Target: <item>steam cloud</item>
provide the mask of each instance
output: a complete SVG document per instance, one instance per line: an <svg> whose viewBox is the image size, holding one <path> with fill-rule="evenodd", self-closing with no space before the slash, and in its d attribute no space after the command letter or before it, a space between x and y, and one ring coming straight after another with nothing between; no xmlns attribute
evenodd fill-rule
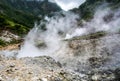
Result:
<svg viewBox="0 0 120 81"><path fill-rule="evenodd" d="M63 40L67 32L72 31L73 28L78 26L76 25L77 23L76 18L78 18L78 16L72 13L64 13L65 17L60 16L56 16L51 18L50 19L46 17L45 19L48 21L44 24L46 24L46 29L48 30L44 31L40 30L40 27L42 23L39 25L35 25L35 28L32 29L27 36L25 40L26 40L22 48L21 49L20 53L19 51L19 56L17 57L27 57L25 56L31 57L45 55L50 55L54 53L62 47L60 46L64 46L64 44L62 40ZM46 45L46 47L41 49L37 48L35 45L35 41L43 41Z"/></svg>
<svg viewBox="0 0 120 81"><path fill-rule="evenodd" d="M119 46L120 48L120 41L117 41L120 37L118 33L119 33L120 27L120 10L118 9L113 11L112 12L110 8L106 8L104 9L100 9L96 11L92 20L88 22L89 21L86 21L82 20L83 25L81 26L77 26L78 22L79 16L71 12L67 13L65 13L62 15L60 14L51 18L46 17L44 22L38 25L36 23L35 26L29 33L26 37L25 40L24 44L19 52L18 57L28 57L43 56L45 55L53 57L55 59L60 61L61 62L67 63L69 68L76 67L81 67L81 69L83 64L83 68L84 67L84 63L80 66L76 65L79 64L76 62L83 62L83 63L87 61L87 59L93 56L91 50L82 51L83 56L81 56L81 55L76 58L69 47L68 46L68 41L63 41L66 39L70 39L77 36L88 35L86 34L94 33L100 31L104 31L108 33L108 35L100 39L100 43L98 47L96 48L97 52L95 56L97 56L97 55L101 57L107 58L105 54L100 55L103 50L104 46L112 54L114 55L111 57L116 57L116 55L120 55ZM109 59L114 60L114 62L107 62L106 67L110 64L111 66L116 64L117 65L120 60L119 59L115 60L115 59L110 57ZM36 42L42 42L43 46L39 47L35 45L37 44L35 43L40 44ZM41 27L44 23L45 25L45 30L41 30ZM116 33L118 35L109 36L109 34L114 34ZM91 45L90 47L88 46L87 48L91 48ZM111 39L114 38L115 38L115 40ZM114 54L113 52L114 50ZM115 48L117 49L114 49ZM70 66L72 67L69 67Z"/></svg>

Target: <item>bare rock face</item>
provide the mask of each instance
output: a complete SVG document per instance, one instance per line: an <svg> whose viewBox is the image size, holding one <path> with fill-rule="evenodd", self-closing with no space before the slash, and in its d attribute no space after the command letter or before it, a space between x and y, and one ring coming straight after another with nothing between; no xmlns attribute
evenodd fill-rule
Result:
<svg viewBox="0 0 120 81"><path fill-rule="evenodd" d="M10 42L14 40L19 40L20 38L20 37L8 31L4 31L0 33L0 39L1 39L6 42Z"/></svg>
<svg viewBox="0 0 120 81"><path fill-rule="evenodd" d="M0 32L0 51L5 50L11 50L9 51L14 50L18 50L22 44L23 43L23 39L21 39L21 37L12 33L8 31L7 31L3 30L5 31Z"/></svg>

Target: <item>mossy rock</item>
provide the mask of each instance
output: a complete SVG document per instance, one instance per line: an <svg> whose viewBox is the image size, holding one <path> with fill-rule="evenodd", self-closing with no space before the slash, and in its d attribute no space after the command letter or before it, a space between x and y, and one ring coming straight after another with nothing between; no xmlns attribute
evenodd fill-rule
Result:
<svg viewBox="0 0 120 81"><path fill-rule="evenodd" d="M97 32L86 35L74 37L72 39L68 39L65 41L70 40L87 40L94 39L98 39L105 36L107 33L104 31L101 31Z"/></svg>
<svg viewBox="0 0 120 81"><path fill-rule="evenodd" d="M7 45L6 42L1 39L0 40L0 46L6 46Z"/></svg>
<svg viewBox="0 0 120 81"><path fill-rule="evenodd" d="M39 41L35 41L35 46L39 48L43 47L47 47L44 41L38 40Z"/></svg>

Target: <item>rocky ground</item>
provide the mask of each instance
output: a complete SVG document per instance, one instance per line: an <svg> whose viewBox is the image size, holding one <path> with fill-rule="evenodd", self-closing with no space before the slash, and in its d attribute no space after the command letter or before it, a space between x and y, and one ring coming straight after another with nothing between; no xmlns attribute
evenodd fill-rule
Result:
<svg viewBox="0 0 120 81"><path fill-rule="evenodd" d="M79 75L78 75L74 73L65 71L62 67L60 63L56 62L55 60L50 57L44 56L33 58L24 58L20 59L10 58L12 59L7 58L2 55L0 57L0 81L80 81L80 79Z"/></svg>
<svg viewBox="0 0 120 81"><path fill-rule="evenodd" d="M105 71L101 70L97 71L98 70L92 70L82 74L80 73L73 72L65 70L61 65L58 61L57 63L53 58L47 56L43 56L32 58L28 57L19 59L13 58L7 58L3 55L0 55L0 81L119 81L120 79L120 69L118 68L114 70L103 70Z"/></svg>
<svg viewBox="0 0 120 81"><path fill-rule="evenodd" d="M67 41L68 41L68 46L72 53L70 54L73 54L72 57L65 55L63 59L60 59L56 61L55 59L49 56L30 57L20 58L16 58L17 51L16 51L14 55L10 57L5 55L4 52L0 52L0 81L120 81L120 62L119 57L120 47L120 43L119 38L120 40L120 34L106 34L102 32L98 32L96 33L95 33L87 35L81 37L77 37L69 40L64 40ZM19 50L19 44L14 44L0 48L2 51L6 49L10 51L16 50Z"/></svg>

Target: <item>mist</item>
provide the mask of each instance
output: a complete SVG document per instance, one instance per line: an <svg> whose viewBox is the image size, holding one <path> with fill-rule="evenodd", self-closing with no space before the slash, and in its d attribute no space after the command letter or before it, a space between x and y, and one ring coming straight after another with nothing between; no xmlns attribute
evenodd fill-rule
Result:
<svg viewBox="0 0 120 81"><path fill-rule="evenodd" d="M76 14L72 12L63 12L62 15L60 14L50 18L49 17L45 17L44 21L39 24L35 24L35 26L28 34L25 38L25 41L21 48L21 49L18 54L18 58L25 57L47 56L53 57L54 59L58 61L64 65L65 63L65 68L70 69L70 70L73 69L75 70L79 68L81 71L84 68L88 70L90 67L88 61L89 58L94 57L112 60L110 62L106 61L105 65L103 65L100 67L98 68L112 68L116 67L115 65L118 65L120 61L118 56L120 55L119 46L120 48L120 40L119 42L120 34L119 36L120 28L120 10L118 9L113 11L108 7L105 8L96 10L96 11L93 18L89 21L81 20L82 22L82 26L78 25L79 19L80 19L79 15ZM75 49L71 49L69 46L70 42L69 41L65 41L66 39L69 40L75 37L83 36L85 35L89 35L89 34L98 32L100 31L104 31L106 34L106 36L98 39L97 43L96 41L97 46L95 48L93 42L90 41L92 40L79 40L81 48L80 49L80 50ZM43 30L40 28L44 25L46 26L45 30ZM109 52L110 55L106 55L107 53L105 52ZM79 45L79 43L76 42L77 45ZM77 52L77 58L75 55ZM39 44L43 44L39 46ZM88 45L84 45L87 44L88 42Z"/></svg>
<svg viewBox="0 0 120 81"><path fill-rule="evenodd" d="M25 40L24 44L19 53L18 57L32 57L46 55L50 55L50 56L58 50L63 46L66 46L64 45L65 43L66 42L62 41L64 38L67 32L72 31L72 28L77 27L76 23L77 25L77 23L76 19L79 18L78 15L76 15L72 13L64 13L65 16L56 16L51 18L45 17L45 19L47 22L45 23L47 31L46 29L46 31L40 30L41 25L45 22L40 23L42 24L37 25L36 23L35 26L29 33L26 37ZM44 43L45 43L46 46L45 47L41 47L41 49L40 49L35 46L35 42L39 41L37 42L42 41Z"/></svg>

